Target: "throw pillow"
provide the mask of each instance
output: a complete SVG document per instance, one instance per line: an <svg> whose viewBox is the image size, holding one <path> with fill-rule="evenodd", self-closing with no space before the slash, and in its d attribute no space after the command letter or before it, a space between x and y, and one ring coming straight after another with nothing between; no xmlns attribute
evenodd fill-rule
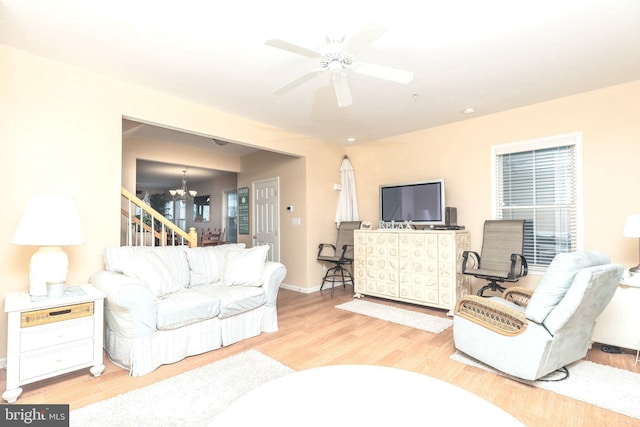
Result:
<svg viewBox="0 0 640 427"><path fill-rule="evenodd" d="M121 247L110 247L105 249L104 254L105 269L108 271L122 273L121 264L122 261L133 257L149 250L149 247L131 246L123 246Z"/></svg>
<svg viewBox="0 0 640 427"><path fill-rule="evenodd" d="M130 258L121 260L119 266L123 274L135 278L148 287L156 297L161 297L167 294L171 293L171 275L169 270L158 255L150 250Z"/></svg>
<svg viewBox="0 0 640 427"><path fill-rule="evenodd" d="M196 286L205 284L218 282L221 279L219 255L216 253L220 251L219 247L200 247L196 248L191 248L187 250L187 255L190 271L190 286Z"/></svg>
<svg viewBox="0 0 640 427"><path fill-rule="evenodd" d="M225 257L223 279L223 284L230 286L261 286L263 273L269 246L265 245L246 249L233 249L226 252Z"/></svg>

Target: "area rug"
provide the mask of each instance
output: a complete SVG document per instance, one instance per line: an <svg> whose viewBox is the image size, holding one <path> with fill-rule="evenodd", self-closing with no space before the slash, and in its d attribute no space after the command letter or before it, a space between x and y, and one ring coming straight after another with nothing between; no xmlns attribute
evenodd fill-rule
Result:
<svg viewBox="0 0 640 427"><path fill-rule="evenodd" d="M200 427L212 425L212 420L238 398L253 389L272 380L293 372L290 368L256 350L250 350L239 354L184 373L145 387L75 410L70 413L70 427L91 427L170 426Z"/></svg>
<svg viewBox="0 0 640 427"><path fill-rule="evenodd" d="M441 333L453 324L452 320L422 313L381 304L356 299L336 306L337 308L395 323L434 333Z"/></svg>
<svg viewBox="0 0 640 427"><path fill-rule="evenodd" d="M449 357L453 360L473 366L537 387L625 415L640 419L640 374L617 368L581 360L567 366L570 376L565 380L556 382L540 381L528 381L513 377L498 371L456 350L456 352ZM558 374L552 373L542 379L552 379Z"/></svg>

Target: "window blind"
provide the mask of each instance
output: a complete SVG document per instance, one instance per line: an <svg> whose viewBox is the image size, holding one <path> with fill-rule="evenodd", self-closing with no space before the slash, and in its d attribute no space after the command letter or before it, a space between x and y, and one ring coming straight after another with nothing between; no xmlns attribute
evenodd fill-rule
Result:
<svg viewBox="0 0 640 427"><path fill-rule="evenodd" d="M512 149L503 149L496 152L495 166L496 188L496 219L525 219L524 255L529 265L533 270L546 268L558 253L577 251L577 242L578 226L576 144L572 143L567 144L562 139L551 144L546 141L538 149L534 143Z"/></svg>

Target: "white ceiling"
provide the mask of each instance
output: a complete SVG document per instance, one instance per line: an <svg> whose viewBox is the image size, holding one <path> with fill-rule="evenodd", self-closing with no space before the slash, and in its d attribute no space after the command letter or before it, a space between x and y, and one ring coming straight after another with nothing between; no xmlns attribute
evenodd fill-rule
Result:
<svg viewBox="0 0 640 427"><path fill-rule="evenodd" d="M374 1L325 0L312 2L296 0L247 1L163 0L0 0L0 43L93 70L124 80L186 98L281 128L342 145L349 136L361 143L634 80L640 79L640 0L450 0L395 0L378 7ZM371 21L383 23L389 30L357 55L357 60L414 71L414 80L408 85L393 83L347 71L354 105L339 109L327 72L283 95L274 97L271 91L317 67L315 60L264 45L267 39L278 38L316 51L323 47L326 31L342 27L347 40L358 30ZM478 109L474 115L464 115L460 112L469 106Z"/></svg>

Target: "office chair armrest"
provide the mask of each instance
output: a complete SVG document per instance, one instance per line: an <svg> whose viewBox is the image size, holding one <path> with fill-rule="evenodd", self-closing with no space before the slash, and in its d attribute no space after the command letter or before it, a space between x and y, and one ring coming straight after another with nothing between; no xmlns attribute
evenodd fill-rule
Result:
<svg viewBox="0 0 640 427"><path fill-rule="evenodd" d="M526 260L524 256L520 254L512 254L510 258L511 264L509 275L509 279L513 280L522 277L526 276L528 273L528 265ZM518 272L515 271L518 261L520 261L520 268Z"/></svg>
<svg viewBox="0 0 640 427"><path fill-rule="evenodd" d="M334 257L336 253L336 249L334 245L332 244L321 243L318 247L318 252L317 257L320 257L323 251L326 247L330 247L333 251L332 257L333 255Z"/></svg>
<svg viewBox="0 0 640 427"><path fill-rule="evenodd" d="M514 308L489 299L473 295L468 295L458 300L455 309L454 314L500 334L508 336L514 336L524 332L528 322L525 318L524 313Z"/></svg>
<svg viewBox="0 0 640 427"><path fill-rule="evenodd" d="M461 273L463 273L464 274L467 268L467 263L470 258L472 264L468 267L473 268L479 268L480 266L480 256L477 252L468 250L462 252L463 259L461 269Z"/></svg>
<svg viewBox="0 0 640 427"><path fill-rule="evenodd" d="M529 301L534 291L535 290L522 287L512 287L505 290L503 296L504 300L510 301L522 307L527 307Z"/></svg>
<svg viewBox="0 0 640 427"><path fill-rule="evenodd" d="M351 248L351 253L353 253L353 251L354 245L353 245L346 244L342 246L342 251L340 255L340 259L341 261L348 260L352 260L352 257L346 257L347 250L350 248Z"/></svg>

